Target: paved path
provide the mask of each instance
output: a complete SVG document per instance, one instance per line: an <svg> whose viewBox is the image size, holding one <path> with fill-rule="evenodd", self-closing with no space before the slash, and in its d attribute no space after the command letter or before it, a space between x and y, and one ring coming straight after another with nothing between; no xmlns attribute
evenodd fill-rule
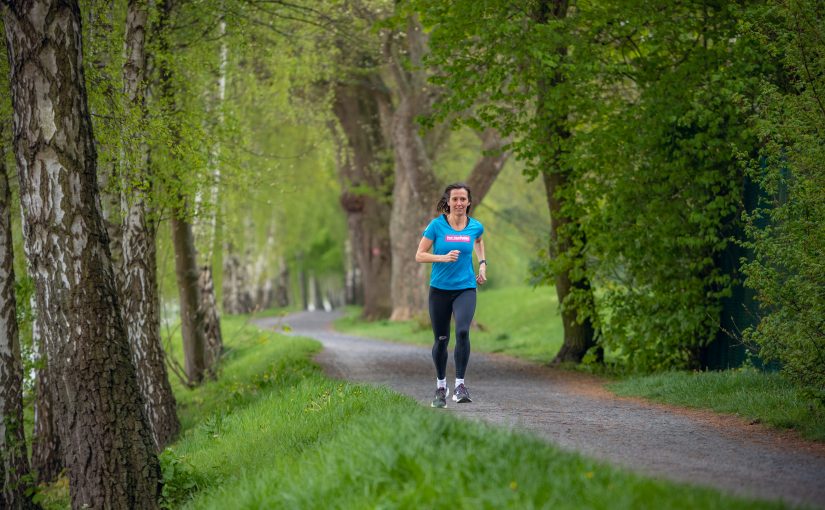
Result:
<svg viewBox="0 0 825 510"><path fill-rule="evenodd" d="M467 375L473 403L459 405L450 401L446 412L503 426L529 430L563 448L626 467L646 475L713 487L742 496L764 499L780 499L790 503L825 508L825 445L800 441L790 434L771 431L760 425L750 425L735 417L720 416L709 412L678 409L634 399L617 398L607 392L598 380L584 375L557 370L504 356L473 353ZM430 348L356 337L331 331L330 324L337 314L324 312L302 312L280 319L260 319L256 321L261 327L270 328L288 324L295 334L315 338L323 343L325 349L316 358L329 376L354 381L382 384L429 405L434 387ZM447 379L452 377L452 352Z"/></svg>

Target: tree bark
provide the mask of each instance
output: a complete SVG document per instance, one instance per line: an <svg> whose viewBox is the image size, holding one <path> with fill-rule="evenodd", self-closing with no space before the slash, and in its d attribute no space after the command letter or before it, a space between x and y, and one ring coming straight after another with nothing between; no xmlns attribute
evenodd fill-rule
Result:
<svg viewBox="0 0 825 510"><path fill-rule="evenodd" d="M185 371L189 384L196 385L200 384L203 380L206 368L204 322L200 307L201 301L198 280L199 273L196 261L196 253L191 223L173 215L171 219L175 259L176 276L179 295L181 324L184 352Z"/></svg>
<svg viewBox="0 0 825 510"><path fill-rule="evenodd" d="M198 283L201 298L200 307L201 313L204 314L205 346L205 365L208 375L213 379L217 377L217 364L220 358L223 348L222 336L220 326L220 320L218 315L211 266L205 265L200 267L200 272Z"/></svg>
<svg viewBox="0 0 825 510"><path fill-rule="evenodd" d="M336 137L339 143L338 164L339 176L342 182L341 204L346 214L351 245L363 288L363 304L362 319L373 320L389 317L391 310L389 298L391 294L391 255L389 227L391 210L391 194L392 169L389 164L390 147L382 126L381 110L382 104L388 105L391 100L385 86L376 73L351 82L338 82L334 89L333 110L338 120L342 135Z"/></svg>
<svg viewBox="0 0 825 510"><path fill-rule="evenodd" d="M252 296L249 292L250 284L249 272L246 265L241 262L241 258L236 251L232 241L227 241L225 245L223 263L223 309L225 313L232 314L240 314L252 312L254 307Z"/></svg>
<svg viewBox="0 0 825 510"><path fill-rule="evenodd" d="M176 402L169 382L160 330L160 302L157 285L156 240L157 227L151 206L152 177L150 168L147 143L140 143L138 149L137 168L124 170L130 183L140 183L123 196L122 249L122 275L119 283L123 315L144 404L144 410L151 427L154 444L159 451L172 442L178 434L180 426L176 411ZM143 1L129 0L127 8L125 46L126 58L123 69L123 88L128 100L128 108L139 111L142 118L146 115L145 95L147 60L145 47L148 12Z"/></svg>
<svg viewBox="0 0 825 510"><path fill-rule="evenodd" d="M425 142L420 133L417 117L429 113L432 99L423 67L423 56L426 51L426 35L416 19L410 18L404 40L406 45L403 49L395 47L393 42L387 45L391 67L396 85L398 103L392 115L391 135L395 159L395 177L390 225L390 233L392 252L392 265L391 286L392 306L391 321L408 320L425 312L427 308L427 265L415 262L414 256L416 247L428 222L434 214L439 190Z"/></svg>
<svg viewBox="0 0 825 510"><path fill-rule="evenodd" d="M32 342L36 349L37 365L35 380L34 422L32 444L32 454L31 465L38 483L49 483L56 480L63 468L62 457L60 449L60 438L57 432L54 399L52 395L54 385L49 375L47 360L47 350L45 344L46 339L41 335L41 314L37 311L36 296L32 295L31 304L33 314L32 333Z"/></svg>
<svg viewBox="0 0 825 510"><path fill-rule="evenodd" d="M22 396L23 372L18 331L13 256L13 244L11 228L11 195L5 162L5 147L0 147L0 479L3 485L0 495L0 506L7 509L19 509L36 508L31 499L31 491L33 484L28 476L30 468L26 445L24 429ZM4 123L0 127L0 145L4 144L6 137Z"/></svg>
<svg viewBox="0 0 825 510"><path fill-rule="evenodd" d="M125 328L121 318L106 231L102 220L94 142L83 73L80 12L76 1L32 0L10 4L5 13L14 115L14 139L24 217L25 248L36 282L38 310L43 316L50 376L54 375L57 418L74 508L157 508L161 476L142 402Z"/></svg>
<svg viewBox="0 0 825 510"><path fill-rule="evenodd" d="M216 142L210 154L209 163L211 180L209 188L209 202L199 223L201 227L198 232L200 244L205 248L202 257L203 263L200 268L199 283L201 298L201 313L203 317L206 350L205 355L206 366L210 376L215 378L217 367L212 366L218 362L223 348L219 314L215 294L212 268L214 263L214 246L217 241L220 227L218 213L220 201L220 190L219 186L221 178L220 164L221 142ZM228 56L228 46L226 42L226 21L222 18L219 24L219 36L221 40L217 100L217 126L223 125L223 106L225 97Z"/></svg>
<svg viewBox="0 0 825 510"><path fill-rule="evenodd" d="M505 145L509 144L510 139L502 139L498 131L492 128L487 128L480 136L482 143L482 154L474 166L466 181L472 192L472 210L477 210L483 200L504 167L511 154L509 151L504 150Z"/></svg>
<svg viewBox="0 0 825 510"><path fill-rule="evenodd" d="M592 310L593 296L588 276L574 276L573 267L585 267L583 251L575 246L575 239L583 243L584 236L577 227L577 222L566 213L564 192L572 185L571 170L564 161L565 144L571 136L566 112L557 105L549 106L549 93L553 87L562 85L565 79L561 71L557 69L548 77L539 78L537 94L537 121L544 126L545 139L542 165L544 169L543 178L551 219L551 230L550 253L552 257L561 256L569 258L571 262L555 273L555 284L558 300L561 306L564 335L563 344L552 363L569 362L580 362L589 349L595 345L595 332L592 321L588 313L583 314L583 318L579 321L579 310L570 304L569 297L575 292L585 295L588 307ZM567 15L568 0L541 0L534 13L534 20L539 24L546 24L551 19L562 19ZM567 47L559 47L558 51L562 60L567 56Z"/></svg>
<svg viewBox="0 0 825 510"><path fill-rule="evenodd" d="M279 274L276 281L274 298L276 306L283 308L289 306L290 302L289 296L290 278L289 269L285 259L282 255L279 259Z"/></svg>

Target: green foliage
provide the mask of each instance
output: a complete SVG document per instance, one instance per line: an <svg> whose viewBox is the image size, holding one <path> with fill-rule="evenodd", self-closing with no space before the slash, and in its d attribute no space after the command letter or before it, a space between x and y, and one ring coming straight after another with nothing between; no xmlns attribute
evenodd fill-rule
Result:
<svg viewBox="0 0 825 510"><path fill-rule="evenodd" d="M786 375L819 402L825 403L825 220L825 128L825 45L822 19L825 14L822 3L802 0L776 5L759 11L749 20L747 27L780 66L773 78L763 83L758 115L752 119L758 127L762 148L759 159L752 161L752 175L765 192L759 209L749 217L750 248L755 256L745 267L748 285L754 289L761 304L761 317L758 325L747 332L747 338L760 347L760 356L768 360L779 360Z"/></svg>
<svg viewBox="0 0 825 510"><path fill-rule="evenodd" d="M163 482L160 504L161 508L174 508L182 502L190 498L193 493L199 489L198 482L194 474L193 466L184 458L176 455L172 448L168 448L159 454L158 458L161 466Z"/></svg>
<svg viewBox="0 0 825 510"><path fill-rule="evenodd" d="M746 121L763 66L753 40L738 35L738 22L745 12L734 3L723 3L699 9L689 5L662 10L656 1L634 4L626 2L595 6L587 19L588 37L609 43L595 55L614 64L593 74L590 95L609 98L604 105L594 107L582 121L574 163L587 173L578 191L592 263L590 267L596 286L603 345L620 353L631 368L646 370L689 366L697 362L699 350L717 336L721 299L729 294L733 276L722 269L722 260L736 232L741 210L744 175L736 155L753 151L757 141Z"/></svg>
<svg viewBox="0 0 825 510"><path fill-rule="evenodd" d="M758 371L751 368L714 372L681 372L673 371L642 377L632 377L610 385L609 389L622 396L637 396L675 405L709 409L719 412L735 414L749 420L761 422L777 428L790 428L798 431L805 437L819 441L825 441L825 407L805 395L796 385L780 374Z"/></svg>
<svg viewBox="0 0 825 510"><path fill-rule="evenodd" d="M524 163L527 176L561 173L564 177L555 196L565 202L558 214L574 220L558 230L559 242L541 253L544 262L536 266L536 280L552 283L556 275L568 272L573 280L589 281L596 294L594 304L588 290L574 291L563 304L596 321L601 343L632 369L654 370L695 364L701 349L717 336L721 299L728 296L738 274L723 268L723 261L741 229L742 193L745 177L739 157L755 154L758 139L750 123L761 77L771 69L756 40L741 33L741 21L749 12L749 6L733 2L675 5L657 0L644 1L577 2L564 17L538 24L539 2L435 2L423 0L416 3L431 33L432 63L445 71L432 81L450 91L439 106L440 119L461 111L470 125L491 125L515 136L513 151Z"/></svg>

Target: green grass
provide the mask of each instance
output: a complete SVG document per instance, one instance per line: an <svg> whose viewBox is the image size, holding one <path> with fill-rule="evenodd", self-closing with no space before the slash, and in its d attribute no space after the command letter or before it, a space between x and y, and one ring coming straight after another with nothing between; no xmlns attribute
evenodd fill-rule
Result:
<svg viewBox="0 0 825 510"><path fill-rule="evenodd" d="M181 406L182 421L190 424L183 438L162 455L171 507L190 508L553 508L781 508L775 504L749 502L724 496L714 491L647 479L559 450L531 436L502 430L422 407L410 399L382 388L345 383L325 378L307 359L317 347L316 342L269 333L246 332L226 340L235 355L226 360L222 379L182 395L181 401L198 404Z"/></svg>
<svg viewBox="0 0 825 510"><path fill-rule="evenodd" d="M750 420L756 420L774 427L796 429L804 437L819 441L825 441L825 410L811 399L805 398L799 390L779 374L762 372L755 369L739 369L715 372L669 372L646 376L636 376L608 385L609 389L619 395L641 397L665 403L697 408L705 408L720 412L738 415Z"/></svg>
<svg viewBox="0 0 825 510"><path fill-rule="evenodd" d="M535 288L521 286L497 289L480 289L478 293L475 320L479 326L470 332L472 349L482 352L503 353L542 363L551 361L563 342L563 330L554 289L546 287ZM396 322L386 321L367 322L357 319L361 309L355 307L348 309L347 315L336 322L335 326L338 330L356 335L426 345L432 344L432 333L428 316L417 321Z"/></svg>

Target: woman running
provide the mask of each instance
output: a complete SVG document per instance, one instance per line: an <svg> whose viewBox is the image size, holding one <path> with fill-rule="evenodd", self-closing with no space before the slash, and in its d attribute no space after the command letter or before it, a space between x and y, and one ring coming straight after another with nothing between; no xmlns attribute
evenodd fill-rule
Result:
<svg viewBox="0 0 825 510"><path fill-rule="evenodd" d="M455 316L456 343L454 354L456 377L452 399L459 403L471 402L469 391L463 382L470 354L469 330L476 306L476 286L486 282L486 263L482 236L484 229L480 222L469 216L472 203L470 188L461 182L447 186L435 209L442 214L431 221L424 232L416 253L416 262L433 264L430 281L429 310L434 336L432 354L437 376L437 386L431 407L444 408L449 391L446 382L446 372L451 316ZM478 274L474 274L472 257L474 249L479 260Z"/></svg>

